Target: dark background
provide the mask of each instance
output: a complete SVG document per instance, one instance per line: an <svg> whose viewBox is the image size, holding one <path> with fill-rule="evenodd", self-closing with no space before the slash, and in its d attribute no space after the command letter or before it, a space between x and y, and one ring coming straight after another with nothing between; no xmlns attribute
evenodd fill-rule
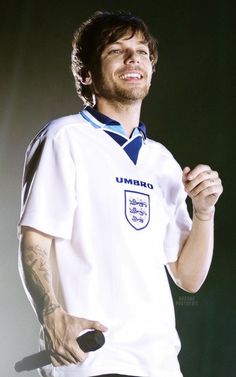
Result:
<svg viewBox="0 0 236 377"><path fill-rule="evenodd" d="M37 351L38 323L24 293L17 271L17 248L16 227L19 215L21 177L25 148L36 132L50 119L79 111L82 105L76 96L70 66L71 39L75 28L95 10L129 10L141 17L148 23L153 34L158 38L160 58L149 97L144 102L142 119L148 127L148 135L166 145L183 167L187 165L193 166L199 163L207 163L220 172L224 185L224 193L217 207L215 230L215 253L212 266L206 282L197 294L191 295L171 285L176 313L177 326L182 342L180 361L184 377L236 377L235 356L235 271L235 148L234 143L235 101L235 9L233 1L138 1L54 1L9 1L1 6L0 39L0 232L1 239L0 284L1 303L0 342L1 376L15 377L14 363L26 355ZM37 376L36 372L25 372L21 376Z"/></svg>

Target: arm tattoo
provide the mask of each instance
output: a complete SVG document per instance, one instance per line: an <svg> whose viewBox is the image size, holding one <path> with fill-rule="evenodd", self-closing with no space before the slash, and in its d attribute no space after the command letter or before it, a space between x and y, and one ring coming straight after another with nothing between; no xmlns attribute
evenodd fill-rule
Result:
<svg viewBox="0 0 236 377"><path fill-rule="evenodd" d="M24 264L24 269L25 277L27 288L33 299L36 306L36 310L39 316L48 315L56 310L60 305L52 303L48 292L43 283L43 279L47 286L50 282L50 275L47 266L47 262L46 260L47 256L46 251L42 249L39 245L29 246L24 252L25 253Z"/></svg>

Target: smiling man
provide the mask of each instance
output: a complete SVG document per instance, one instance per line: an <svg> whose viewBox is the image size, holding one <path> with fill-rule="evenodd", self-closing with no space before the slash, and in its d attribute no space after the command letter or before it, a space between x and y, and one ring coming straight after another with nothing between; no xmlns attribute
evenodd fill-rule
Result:
<svg viewBox="0 0 236 377"><path fill-rule="evenodd" d="M221 181L217 173L207 165L200 164L192 169L186 167L182 170L171 154L163 145L147 138L145 125L139 121L142 102L149 90L157 59L157 44L142 20L127 13L97 12L76 31L73 42L72 67L78 94L86 106L81 112L52 121L37 135L28 148L26 155L22 195L22 208L19 226L20 244L20 269L25 288L42 326L41 347L49 349L52 364L41 369L41 376L76 377L109 376L120 375L146 377L182 377L178 357L180 342L175 327L174 310L165 266L178 286L189 292L196 292L205 280L211 263L213 248L213 226L215 205L222 191ZM100 350L86 355L74 340L86 329L98 329L105 333L106 343ZM193 220L189 216L185 201L187 193L193 201Z"/></svg>
<svg viewBox="0 0 236 377"><path fill-rule="evenodd" d="M141 102L148 93L151 82L152 70L152 65L150 59L148 46L141 33L139 33L132 35L132 31L130 30L122 38L111 44L105 47L101 55L101 64L100 71L97 76L94 77L94 92L96 96L98 106L102 104L104 100L122 103L123 104L137 102L140 106ZM91 76L91 78L91 84L93 81Z"/></svg>

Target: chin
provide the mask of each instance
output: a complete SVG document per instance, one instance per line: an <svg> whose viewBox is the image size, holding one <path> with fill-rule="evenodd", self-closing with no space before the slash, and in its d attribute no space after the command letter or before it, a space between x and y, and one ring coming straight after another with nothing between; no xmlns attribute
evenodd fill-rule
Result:
<svg viewBox="0 0 236 377"><path fill-rule="evenodd" d="M117 91L117 98L118 96L121 100L123 98L125 102L125 100L132 101L143 100L147 95L149 91L149 88L132 88L128 89L121 89Z"/></svg>

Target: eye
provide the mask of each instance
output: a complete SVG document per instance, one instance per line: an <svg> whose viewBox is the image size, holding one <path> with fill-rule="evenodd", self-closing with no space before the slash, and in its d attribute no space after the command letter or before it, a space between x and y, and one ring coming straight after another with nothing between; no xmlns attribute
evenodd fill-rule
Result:
<svg viewBox="0 0 236 377"><path fill-rule="evenodd" d="M113 49L108 52L109 55L114 54L114 55L118 55L122 53L122 50L120 49L115 48L117 49Z"/></svg>
<svg viewBox="0 0 236 377"><path fill-rule="evenodd" d="M143 55L149 55L149 52L148 51L143 49L139 49L138 51L137 49L137 53Z"/></svg>

